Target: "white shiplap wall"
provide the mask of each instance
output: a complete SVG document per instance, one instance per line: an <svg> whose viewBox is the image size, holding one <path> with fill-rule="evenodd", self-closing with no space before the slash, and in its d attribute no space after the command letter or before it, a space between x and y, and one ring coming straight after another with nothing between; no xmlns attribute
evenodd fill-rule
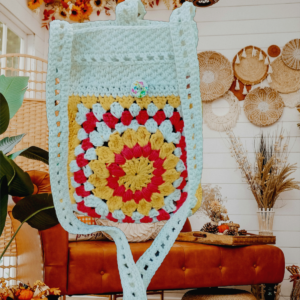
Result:
<svg viewBox="0 0 300 300"><path fill-rule="evenodd" d="M215 5L207 8L197 9L195 19L198 25L199 37L198 52L209 50L218 51L231 60L240 49L248 45L255 45L266 51L269 46L273 44L283 47L289 40L300 37L300 0L221 0ZM210 130L205 124L203 128L204 140L204 160L203 183L217 184L222 187L222 195L228 198L227 207L231 219L241 224L241 227L253 232L258 231L258 224L256 214L256 205L251 192L247 189L247 185L241 181L240 173L236 169L236 164L229 152L225 134ZM300 264L300 191L292 191L283 194L276 210L274 229L277 237L277 245L284 251L287 264ZM1 0L15 15L26 22L26 25L34 31L36 37L35 44L36 54L47 59L48 43L48 32L36 27L36 18L24 5L27 0ZM300 118L296 109L285 108L282 118L275 125L262 129L264 133L282 126L291 134L293 147L291 151L290 162L294 163L299 162L300 154L300 132L296 125ZM260 129L249 122L243 111L234 130L235 134L240 137L253 159L253 138L260 133ZM157 7L147 9L146 19L168 21L172 11L166 9L163 2ZM286 273L282 289L283 298L288 299L292 285L288 281L288 274ZM207 220L191 217L193 229L199 229ZM109 17L102 12L100 16L92 15L91 20L115 19L114 13ZM227 108L220 103L216 109L217 115L226 113ZM182 291L177 294L167 294L167 299L181 299ZM295 176L300 182L300 170L299 165ZM244 102L240 102L241 107Z"/></svg>

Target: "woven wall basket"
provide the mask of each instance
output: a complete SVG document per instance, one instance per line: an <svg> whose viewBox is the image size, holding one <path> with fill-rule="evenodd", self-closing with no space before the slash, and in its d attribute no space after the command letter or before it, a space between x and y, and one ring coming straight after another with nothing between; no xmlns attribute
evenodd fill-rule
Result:
<svg viewBox="0 0 300 300"><path fill-rule="evenodd" d="M210 129L217 131L225 131L234 127L235 126L239 116L240 112L240 108L239 101L231 91L227 91L223 96L214 101L218 101L219 99L223 99L227 101L229 105L229 112L226 114L222 116L217 116L213 111L212 106L213 102L203 103L203 119L204 121Z"/></svg>
<svg viewBox="0 0 300 300"><path fill-rule="evenodd" d="M294 39L289 42L283 47L282 56L284 63L289 67L296 70L300 70L300 39Z"/></svg>
<svg viewBox="0 0 300 300"><path fill-rule="evenodd" d="M269 46L268 50L268 54L269 56L274 58L279 56L281 52L280 46L279 48L277 45L272 45L270 46Z"/></svg>
<svg viewBox="0 0 300 300"><path fill-rule="evenodd" d="M259 87L252 91L246 96L244 104L244 110L247 117L250 122L258 126L268 126L276 122L281 116L283 112L284 107L284 103L281 97L277 91L269 87L262 89Z"/></svg>
<svg viewBox="0 0 300 300"><path fill-rule="evenodd" d="M273 71L271 75L272 82L270 82L270 86L274 89L281 93L291 93L296 91L300 89L300 71L294 70L285 65L283 61L282 56L276 58L271 64Z"/></svg>
<svg viewBox="0 0 300 300"><path fill-rule="evenodd" d="M240 89L236 90L236 78L234 78L234 80L230 88L230 91L241 101L245 99L246 95L246 94L243 94L244 88L244 84L239 80L238 79L239 84L239 88ZM250 91L252 86L248 85L248 86L246 85L247 94L249 91Z"/></svg>
<svg viewBox="0 0 300 300"><path fill-rule="evenodd" d="M226 57L219 53L212 51L206 51L198 54L198 58L200 70L200 85L201 95L202 101L211 101L216 99L220 97L226 93L229 89L234 79L232 67L230 61Z"/></svg>
<svg viewBox="0 0 300 300"><path fill-rule="evenodd" d="M233 68L235 77L239 79L242 82L247 85L253 85L259 83L267 77L268 71L268 65L265 65L265 61L267 54L258 47L253 47L256 51L256 55L252 57L253 46L248 46L241 50L240 50L233 60ZM239 55L240 63L236 63L237 55ZM242 57L244 49L246 53L246 57ZM262 60L259 60L260 51L262 55Z"/></svg>
<svg viewBox="0 0 300 300"><path fill-rule="evenodd" d="M285 107L294 108L300 105L300 89L299 91L292 93L287 94L279 93L282 98L285 105Z"/></svg>

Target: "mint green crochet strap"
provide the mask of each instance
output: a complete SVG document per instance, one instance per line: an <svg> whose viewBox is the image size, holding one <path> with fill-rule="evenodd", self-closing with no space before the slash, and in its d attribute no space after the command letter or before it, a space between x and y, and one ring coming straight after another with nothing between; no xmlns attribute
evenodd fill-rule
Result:
<svg viewBox="0 0 300 300"><path fill-rule="evenodd" d="M71 25L65 22L57 21L51 22L50 31L48 72L46 88L47 100L47 113L49 128L49 168L54 202L57 215L61 224L66 231L76 234L87 234L102 230L111 236L116 244L118 265L125 300L147 300L146 290L152 278L170 250L191 211L197 201L195 194L201 179L202 167L202 116L200 92L199 69L196 50L197 38L195 23L192 19L195 12L194 6L190 3L186 2L172 14L170 24L164 25L170 32L175 59L175 66L177 74L178 93L180 97L184 124L184 133L187 146L187 166L189 180L187 190L189 196L177 212L173 214L149 248L135 264L128 242L122 231L116 228L83 224L74 215L69 193L68 178L68 146L69 134L68 101L70 95L74 92L71 87L70 76L73 63L77 62L72 58L73 28L80 28L97 31L100 23L104 23L108 26L101 27L118 26L124 26L124 30L140 24L146 27L157 26L155 22L142 20L145 13L143 6L139 0L127 0L117 6L117 16L116 21L101 22Z"/></svg>
<svg viewBox="0 0 300 300"><path fill-rule="evenodd" d="M140 0L132 0L128 1L125 1L116 6L116 21L117 25L129 25L133 24L136 25L139 20L143 20L143 18L146 13L144 6Z"/></svg>
<svg viewBox="0 0 300 300"><path fill-rule="evenodd" d="M187 143L187 160L189 180L188 193L188 199L183 205L171 218L165 225L150 247L139 260L137 264L139 270L143 276L143 282L147 288L157 269L161 264L175 241L183 226L187 218L192 214L191 209L197 204L197 198L195 197L196 191L201 180L202 168L202 110L200 94L200 80L199 69L195 44L197 45L198 37L195 39L195 27L190 26L194 24L193 18L195 14L195 8L191 3L185 2L179 9L175 10L171 16L170 28L172 37L179 88L179 93L181 101L184 121L185 124L184 131ZM179 22L182 26L177 26ZM154 261L154 263L148 263Z"/></svg>

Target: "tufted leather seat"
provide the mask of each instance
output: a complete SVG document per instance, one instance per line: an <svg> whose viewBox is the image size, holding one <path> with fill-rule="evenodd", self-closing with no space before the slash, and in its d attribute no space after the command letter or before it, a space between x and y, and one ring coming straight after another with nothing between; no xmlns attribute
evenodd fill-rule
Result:
<svg viewBox="0 0 300 300"><path fill-rule="evenodd" d="M284 256L279 248L271 246L255 246L234 248L195 244L183 242L176 242L153 278L149 287L150 290L173 289L182 289L219 286L242 285L265 283L277 283L282 281L284 270ZM69 248L69 261L68 278L67 285L68 287L67 294L79 294L120 292L122 291L120 279L118 272L115 243L103 241L101 242L84 242L70 243ZM144 253L151 244L150 241L143 243L133 243L130 245L135 261ZM88 276L82 276L82 274L88 274Z"/></svg>
<svg viewBox="0 0 300 300"><path fill-rule="evenodd" d="M176 242L153 278L149 286L149 290L185 289L192 288L240 285L246 285L266 283L275 284L280 283L283 279L285 267L284 253L277 247L266 245L258 245L243 247L224 247L183 242ZM68 233L58 224L57 226L40 232L44 257L44 265L45 283L52 287L59 287L63 295L88 294L104 294L122 291L120 279L118 272L115 243L108 241L94 241L68 242ZM37 192L50 192L49 178L42 172L29 174L37 187ZM148 249L152 241L142 243L131 243L130 245L135 261ZM188 219L182 231L192 231Z"/></svg>
<svg viewBox="0 0 300 300"><path fill-rule="evenodd" d="M149 286L149 290L198 288L205 287L258 284L265 283L279 283L283 280L285 264L283 252L278 247L267 245L258 245L243 247L224 247L183 242L176 242L153 278ZM60 287L63 293L68 295L83 294L96 294L122 292L120 278L118 272L115 243L108 241L85 241L68 243L68 234L58 225L50 229L41 232L45 263L45 282L50 286ZM148 241L144 243L131 243L130 245L135 261L145 252L152 242ZM190 227L188 222L186 228Z"/></svg>

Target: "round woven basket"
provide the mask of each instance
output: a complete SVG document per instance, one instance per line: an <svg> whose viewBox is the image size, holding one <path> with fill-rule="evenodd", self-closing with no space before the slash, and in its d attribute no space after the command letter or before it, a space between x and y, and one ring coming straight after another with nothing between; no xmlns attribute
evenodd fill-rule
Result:
<svg viewBox="0 0 300 300"><path fill-rule="evenodd" d="M296 70L300 70L300 39L294 39L289 42L283 47L282 54L282 58L285 64L289 67Z"/></svg>
<svg viewBox="0 0 300 300"><path fill-rule="evenodd" d="M227 289L220 288L216 289L204 289L192 290L185 293L182 299L183 300L256 300L256 298L250 293L246 291L234 289Z"/></svg>
<svg viewBox="0 0 300 300"><path fill-rule="evenodd" d="M234 80L230 88L230 91L241 101L245 99L246 95L243 94L244 86L244 85L239 79L238 82L239 88L240 89L236 90L236 78L234 78ZM247 94L251 89L251 87L249 84L248 86L246 85Z"/></svg>
<svg viewBox="0 0 300 300"><path fill-rule="evenodd" d="M265 65L265 60L267 55L264 51L257 47L253 47L256 51L256 55L252 57L253 46L249 46L241 50L240 50L233 60L233 68L235 77L245 84L248 85L254 85L259 83L267 77L268 71L268 65ZM259 55L261 51L263 59L259 61ZM236 63L238 54L240 60L240 64ZM246 57L242 57L242 54L245 49Z"/></svg>
<svg viewBox="0 0 300 300"><path fill-rule="evenodd" d="M296 91L300 89L300 71L294 70L288 67L283 61L282 56L281 56L277 58L271 63L272 70L273 68L273 73L269 75L271 75L272 82L270 82L270 86L274 89L281 93L291 93Z"/></svg>
<svg viewBox="0 0 300 300"><path fill-rule="evenodd" d="M285 107L294 108L300 105L300 89L299 91L292 93L286 94L280 93L280 95L282 98L285 105Z"/></svg>
<svg viewBox="0 0 300 300"><path fill-rule="evenodd" d="M211 101L216 99L220 97L226 93L229 89L234 79L232 67L230 61L226 57L219 53L212 51L206 51L198 54L198 58L200 71L200 83L201 95L202 101Z"/></svg>
<svg viewBox="0 0 300 300"><path fill-rule="evenodd" d="M283 112L284 107L284 103L281 97L277 91L269 87L262 89L259 87L250 92L245 99L244 106L244 110L247 117L250 122L258 126L268 126L276 122L281 116Z"/></svg>
<svg viewBox="0 0 300 300"><path fill-rule="evenodd" d="M232 128L235 126L240 114L240 108L239 101L234 95L231 91L229 91L225 93L225 94L213 102L211 102L203 103L203 119L209 128L213 130L222 132ZM220 99L226 100L229 105L229 109L228 113L222 116L218 116L213 112L213 108L212 106L215 102L215 101L222 100Z"/></svg>
<svg viewBox="0 0 300 300"><path fill-rule="evenodd" d="M269 56L274 58L275 57L279 56L281 52L281 49L276 45L271 45L268 49L268 54Z"/></svg>

